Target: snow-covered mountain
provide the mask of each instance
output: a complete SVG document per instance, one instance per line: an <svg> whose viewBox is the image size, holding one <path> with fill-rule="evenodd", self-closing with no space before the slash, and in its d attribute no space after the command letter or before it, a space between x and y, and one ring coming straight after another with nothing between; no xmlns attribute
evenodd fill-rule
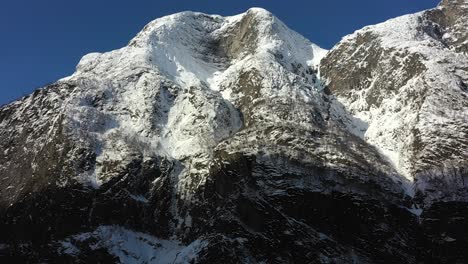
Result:
<svg viewBox="0 0 468 264"><path fill-rule="evenodd" d="M468 6L467 1L444 1L435 9L396 18L374 26L368 26L346 37L331 51L321 64L321 72L334 101L333 113L352 132L378 148L381 153L386 156L400 174L412 181L416 181L416 190L425 193L434 191L434 199L459 200L467 201L468 197L464 183L468 173L468 34ZM342 116L344 108L349 116Z"/></svg>
<svg viewBox="0 0 468 264"><path fill-rule="evenodd" d="M253 8L242 14L228 17L191 12L178 13L151 21L125 48L105 53L91 53L82 58L75 73L0 109L0 257L13 261L42 262L207 263L368 263L383 262L460 261L467 257L462 249L467 245L466 225L468 210L464 182L467 177L467 82L467 2L458 0L442 2L437 8L367 27L346 37L329 52L312 43L290 29L265 9Z"/></svg>

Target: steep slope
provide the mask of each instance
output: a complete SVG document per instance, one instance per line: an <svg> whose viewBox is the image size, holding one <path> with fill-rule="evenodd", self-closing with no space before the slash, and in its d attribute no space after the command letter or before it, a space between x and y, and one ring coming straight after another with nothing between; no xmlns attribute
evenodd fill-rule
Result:
<svg viewBox="0 0 468 264"><path fill-rule="evenodd" d="M466 1L443 1L437 8L420 13L399 17L377 25L364 28L344 38L329 54L322 62L321 72L336 103L332 110L348 129L379 149L392 163L398 171L412 181L416 181L418 190L427 193L433 190L447 193L436 195L433 199L444 199L467 200L467 195L463 175L467 175L468 145L468 89L467 46L468 6ZM343 117L342 112L344 107L353 117Z"/></svg>
<svg viewBox="0 0 468 264"><path fill-rule="evenodd" d="M106 53L92 53L82 58L75 73L0 109L0 204L0 255L11 261L85 262L108 261L163 263L218 263L295 263L350 262L372 263L382 261L415 263L429 255L423 249L430 241L418 223L418 212L412 199L412 174L389 162L379 141L351 128L367 110L352 108L338 91L355 75L341 69L342 60L334 61L353 36L349 37L329 54L291 30L269 12L253 7L245 13L230 17L184 12L158 19L150 23L124 48ZM318 75L320 61L325 56L320 71L328 80L324 85ZM456 152L453 159L462 161L463 153ZM434 138L432 142L444 144L443 140ZM352 93L362 87L350 87ZM324 94L324 89L337 96ZM334 73L338 68L344 75ZM434 157L434 162L445 162Z"/></svg>
<svg viewBox="0 0 468 264"><path fill-rule="evenodd" d="M467 47L468 31L468 1L464 0L441 1L437 8L396 18L374 26L368 26L346 37L328 53L321 63L320 70L331 99L331 116L351 132L377 148L392 164L399 173L414 182L415 200L421 210L420 223L427 240L427 250L432 254L430 261L446 263L465 262L467 257L462 253L468 242L465 226L468 222L467 205L468 194L466 184L468 177L468 52Z"/></svg>

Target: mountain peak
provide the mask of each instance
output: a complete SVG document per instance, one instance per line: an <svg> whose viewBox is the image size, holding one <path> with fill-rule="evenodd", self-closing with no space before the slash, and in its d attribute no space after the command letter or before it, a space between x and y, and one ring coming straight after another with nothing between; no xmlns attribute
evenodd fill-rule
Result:
<svg viewBox="0 0 468 264"><path fill-rule="evenodd" d="M269 11L263 8L259 7L251 7L253 8L249 8L244 14L254 14L259 17L267 18L271 18L275 16Z"/></svg>
<svg viewBox="0 0 468 264"><path fill-rule="evenodd" d="M146 45L150 46L160 42L187 42L187 44L202 42L206 42L214 46L211 48L217 49L218 55L223 55L236 58L237 55L242 55L268 52L272 52L274 47L278 47L282 43L290 44L290 40L308 43L305 45L314 46L319 52L317 53L322 53L317 45L310 44L309 41L290 29L270 12L262 8L249 8L246 12L238 15L225 17L217 15L210 15L202 13L187 11L159 18L146 25L143 29L135 38L130 41L130 46L142 46ZM287 49L294 49L295 45L288 45Z"/></svg>
<svg viewBox="0 0 468 264"><path fill-rule="evenodd" d="M244 63L243 60L256 61L274 61L281 64L289 70L293 70L293 65L301 65L305 67L315 67L326 52L286 26L269 12L260 8L252 8L237 16L224 17L194 12L184 12L159 18L149 23L130 42L123 50L119 50L105 54L94 53L83 57L77 68L77 73L111 65L105 62L119 53L120 58L135 66L157 68L160 72L183 86L199 86L203 83L213 87L210 80L214 80L214 74L219 74L231 68L236 68L235 64ZM114 72L116 67L112 66Z"/></svg>

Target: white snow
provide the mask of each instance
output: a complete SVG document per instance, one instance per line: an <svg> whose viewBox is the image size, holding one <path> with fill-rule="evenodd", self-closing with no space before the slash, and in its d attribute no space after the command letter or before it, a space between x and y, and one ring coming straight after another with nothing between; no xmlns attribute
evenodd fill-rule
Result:
<svg viewBox="0 0 468 264"><path fill-rule="evenodd" d="M190 12L184 12L157 19L151 22L124 48L104 53L90 53L82 58L75 73L63 80L78 83L78 87L63 110L67 122L78 140L86 139L88 145L94 145L97 156L97 164L93 170L83 173L78 179L96 187L108 180L113 173L105 170L105 165L116 162L124 166L132 154L139 153L148 156L160 155L179 160L201 156L208 161L214 147L221 141L231 136L244 126L237 107L240 100L245 96L244 91L236 90L235 83L243 72L254 69L262 76L255 85L260 85L262 98L295 98L312 104L317 101L318 92L321 88L320 84L312 82L311 75L304 77L291 72L295 66L305 73L308 67L316 69L320 60L327 52L288 28L268 11L260 8L253 8L242 14L228 17ZM256 47L256 51L243 50L235 57L229 58L214 54L209 43L237 33L236 28L248 16L254 17L253 25L258 33L255 39L251 40ZM265 112L258 112L269 119L281 121ZM196 173L193 168L183 173ZM306 126L308 122L299 121Z"/></svg>
<svg viewBox="0 0 468 264"><path fill-rule="evenodd" d="M349 131L359 136L377 148L391 163L400 175L404 176L412 182L417 167L421 166L420 159L430 154L436 156L439 150L435 147L443 136L447 141L446 146L451 147L463 142L463 136L454 125L467 123L468 107L460 89L456 83L460 78L468 81L468 73L460 69L466 68L467 55L450 50L440 41L421 31L425 21L424 12L414 14L398 17L376 25L366 27L344 38L332 51L352 42L360 35L371 33L374 41L383 50L388 53L381 58L380 65L391 65L398 61L400 69L393 66L386 72L377 72L372 75L369 86L361 90L350 91L349 95L336 98L345 108L349 115L336 106L334 111L345 124ZM405 78L404 67L411 56L416 56L426 69L421 74L413 76L407 83L400 87L394 87L394 91L388 91L379 106L371 105L367 102L367 94L372 92L378 78L385 75L397 80ZM412 146L417 139L426 147L420 152L413 152ZM363 45L352 54L346 56L342 59L352 61L363 59L354 57L360 49L367 47ZM452 157L447 157L448 162L452 159L464 159L454 153ZM420 108L418 100L423 102ZM413 131L419 131L416 135ZM360 66L365 64L360 62Z"/></svg>
<svg viewBox="0 0 468 264"><path fill-rule="evenodd" d="M130 197L135 200L143 203L147 203L149 202L147 198L142 195L135 195L131 194Z"/></svg>
<svg viewBox="0 0 468 264"><path fill-rule="evenodd" d="M419 217L419 215L420 217L423 211L423 208L418 208L413 205L413 207L411 208L407 208L407 210L411 212L413 214Z"/></svg>
<svg viewBox="0 0 468 264"><path fill-rule="evenodd" d="M197 258L197 254L209 244L201 240L196 240L188 245L182 245L179 241L159 239L150 235L130 230L117 226L99 226L96 230L92 232L75 235L61 242L61 246L60 253L74 255L80 252L79 248L74 243L85 241L93 237L96 241L92 240L90 247L91 249L105 248L111 254L119 258L120 262L129 264L133 263L178 264L192 263Z"/></svg>

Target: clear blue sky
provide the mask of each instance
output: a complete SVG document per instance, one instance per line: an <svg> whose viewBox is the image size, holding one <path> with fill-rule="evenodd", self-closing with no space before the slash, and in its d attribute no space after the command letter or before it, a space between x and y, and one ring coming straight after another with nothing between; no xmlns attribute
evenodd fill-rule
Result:
<svg viewBox="0 0 468 264"><path fill-rule="evenodd" d="M122 47L146 24L155 18L181 11L189 10L224 15L231 15L243 12L250 7L262 7L272 12L291 28L297 31L313 42L325 48L330 48L344 36L364 26L381 22L393 17L435 7L440 0L285 0L114 0L110 1L100 0L15 0L13 1L3 1L0 10L0 105L4 104L27 94L39 87L71 74L82 56L93 51L103 52Z"/></svg>

